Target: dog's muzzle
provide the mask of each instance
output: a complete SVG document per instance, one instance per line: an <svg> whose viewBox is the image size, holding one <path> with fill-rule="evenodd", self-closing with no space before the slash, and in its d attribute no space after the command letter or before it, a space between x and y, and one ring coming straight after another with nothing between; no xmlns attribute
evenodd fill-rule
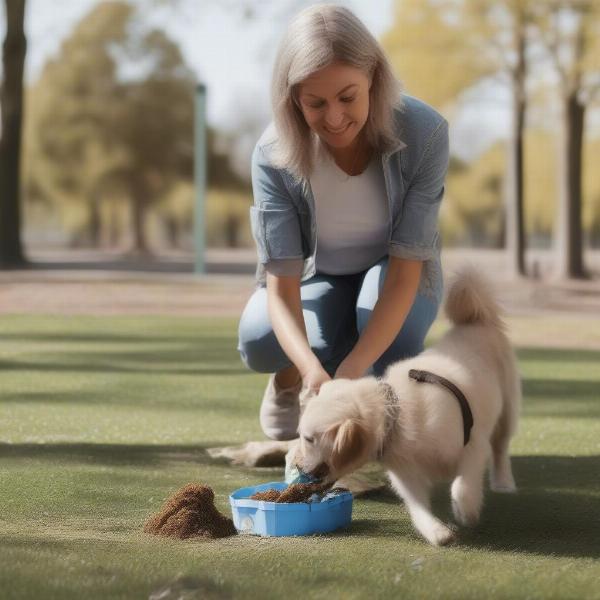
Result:
<svg viewBox="0 0 600 600"><path fill-rule="evenodd" d="M319 464L316 468L309 472L309 475L314 479L318 480L322 480L326 478L329 473L329 467L325 462Z"/></svg>

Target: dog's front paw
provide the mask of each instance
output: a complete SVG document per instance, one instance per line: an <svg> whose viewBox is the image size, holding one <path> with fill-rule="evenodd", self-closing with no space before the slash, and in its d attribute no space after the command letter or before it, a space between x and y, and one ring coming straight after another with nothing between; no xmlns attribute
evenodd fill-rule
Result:
<svg viewBox="0 0 600 600"><path fill-rule="evenodd" d="M512 476L509 477L499 478L493 478L490 485L491 490L498 493L517 493L517 487L515 482Z"/></svg>
<svg viewBox="0 0 600 600"><path fill-rule="evenodd" d="M455 542L457 538L457 532L449 527L441 523L439 523L432 528L425 536L429 543L435 546L448 546Z"/></svg>
<svg viewBox="0 0 600 600"><path fill-rule="evenodd" d="M462 504L453 499L452 506L453 513L455 518L459 524L465 527L474 527L479 523L480 512L478 508L467 509L464 504Z"/></svg>

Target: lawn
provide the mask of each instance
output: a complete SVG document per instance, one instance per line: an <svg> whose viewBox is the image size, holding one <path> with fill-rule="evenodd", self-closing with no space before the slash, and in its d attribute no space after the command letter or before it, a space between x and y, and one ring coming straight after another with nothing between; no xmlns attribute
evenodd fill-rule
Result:
<svg viewBox="0 0 600 600"><path fill-rule="evenodd" d="M520 432L513 445L514 469L520 492L515 497L488 493L481 526L463 534L458 545L442 550L427 546L414 532L400 502L388 492L355 501L352 528L332 535L302 538L259 538L243 536L211 541L171 541L143 534L142 523L174 489L197 480L214 487L218 507L229 514L228 493L238 487L282 478L281 470L236 468L209 458L205 448L262 438L256 414L266 376L246 372L236 353L235 321L178 317L58 317L2 316L0 324L0 597L9 599L224 598L600 598L600 350L555 349L544 343L518 348L525 395ZM579 327L599 339L600 322L581 320ZM532 329L531 319L511 319L514 334ZM445 492L436 501L438 512L450 519ZM560 341L561 324L552 318L553 341Z"/></svg>

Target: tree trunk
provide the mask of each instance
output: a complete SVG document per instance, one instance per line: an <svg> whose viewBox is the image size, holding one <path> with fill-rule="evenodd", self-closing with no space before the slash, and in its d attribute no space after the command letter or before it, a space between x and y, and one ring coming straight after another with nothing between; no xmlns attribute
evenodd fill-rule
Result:
<svg viewBox="0 0 600 600"><path fill-rule="evenodd" d="M3 81L0 91L1 121L0 154L0 268L16 267L25 263L20 236L21 221L20 204L20 167L22 128L23 96L23 74L26 49L26 39L24 33L24 22L25 0L6 0L6 35L3 47Z"/></svg>
<svg viewBox="0 0 600 600"><path fill-rule="evenodd" d="M563 109L562 120L563 136L561 142L561 151L559 155L559 169L560 175L558 217L556 236L557 268L557 275L561 278L583 278L585 274L583 259L582 212L582 160L585 105L580 102L576 91L572 91L563 97Z"/></svg>
<svg viewBox="0 0 600 600"><path fill-rule="evenodd" d="M506 228L506 243L510 264L510 270L514 276L525 276L525 241L523 185L523 135L525 104L522 100L515 98L513 112L513 130L509 145L507 185Z"/></svg>
<svg viewBox="0 0 600 600"><path fill-rule="evenodd" d="M101 247L101 217L100 210L101 194L96 190L91 191L90 204L90 212L89 227L90 245L95 249Z"/></svg>
<svg viewBox="0 0 600 600"><path fill-rule="evenodd" d="M132 187L131 206L132 212L133 240L133 246L132 251L137 254L148 254L149 252L145 232L145 215L148 198L148 194L144 186L134 184Z"/></svg>
<svg viewBox="0 0 600 600"><path fill-rule="evenodd" d="M121 229L119 219L119 214L116 207L112 206L110 212L108 228L108 244L111 249L113 249L119 246L121 239L120 231Z"/></svg>
<svg viewBox="0 0 600 600"><path fill-rule="evenodd" d="M170 248L178 248L179 246L180 228L178 220L175 217L167 215L163 220L163 225L165 229L167 236Z"/></svg>
<svg viewBox="0 0 600 600"><path fill-rule="evenodd" d="M241 226L240 219L235 215L228 215L225 222L225 234L226 246L229 248L237 248L239 245L239 233Z"/></svg>
<svg viewBox="0 0 600 600"><path fill-rule="evenodd" d="M518 21L515 25L515 44L517 59L512 72L512 128L508 146L506 189L506 248L510 262L510 270L514 276L525 276L525 230L523 202L523 133L525 126L525 80L527 73L525 58L525 24L524 17L520 12L517 16Z"/></svg>

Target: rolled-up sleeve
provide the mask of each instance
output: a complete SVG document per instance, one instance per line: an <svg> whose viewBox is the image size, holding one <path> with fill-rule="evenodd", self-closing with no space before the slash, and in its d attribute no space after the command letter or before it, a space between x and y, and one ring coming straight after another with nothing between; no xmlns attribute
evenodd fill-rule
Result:
<svg viewBox="0 0 600 600"><path fill-rule="evenodd" d="M448 124L444 119L431 135L425 147L419 168L406 193L401 211L393 225L389 251L390 256L415 260L428 260L433 258L437 252L438 238L438 216L440 204L444 193L444 183L448 167L449 153Z"/></svg>
<svg viewBox="0 0 600 600"><path fill-rule="evenodd" d="M252 181L254 204L250 209L250 219L252 234L256 244L259 262L266 266L268 270L278 275L296 275L303 258L301 233L298 213L283 180L281 172L269 162L261 146L256 146L252 158Z"/></svg>

